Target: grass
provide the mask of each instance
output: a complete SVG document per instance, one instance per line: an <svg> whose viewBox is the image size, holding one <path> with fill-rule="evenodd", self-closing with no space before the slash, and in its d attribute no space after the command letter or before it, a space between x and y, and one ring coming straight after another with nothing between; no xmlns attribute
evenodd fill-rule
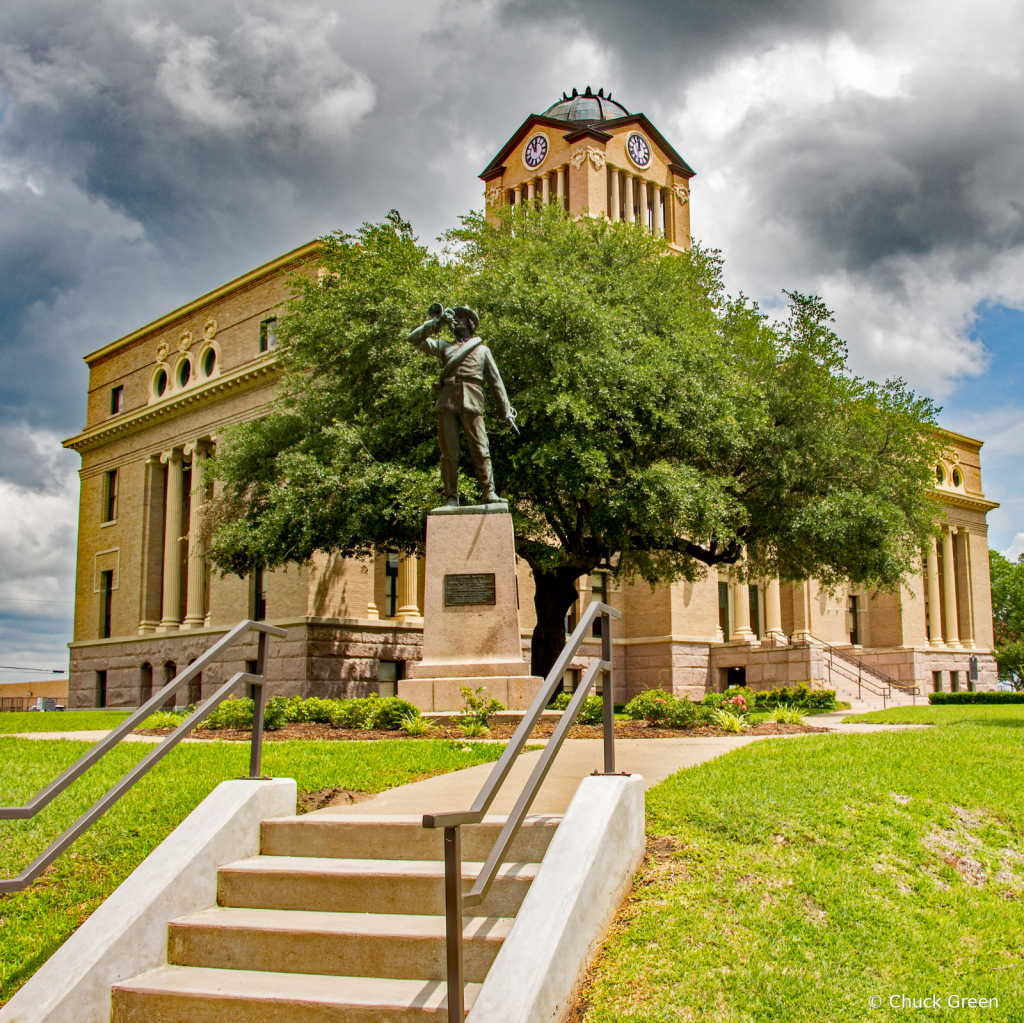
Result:
<svg viewBox="0 0 1024 1023"><path fill-rule="evenodd" d="M25 892L0 896L0 1005L8 999L169 832L221 781L248 774L249 744L212 742L178 746ZM505 744L423 740L415 742L385 740L374 742L333 742L285 741L264 745L263 770L267 775L295 777L300 792L335 787L377 792L428 776L498 759ZM0 870L4 876L14 876L105 791L117 779L152 748L143 744L120 744L32 821L0 821ZM90 747L90 743L66 740L48 741L0 738L0 805L21 805Z"/></svg>
<svg viewBox="0 0 1024 1023"><path fill-rule="evenodd" d="M111 711L68 711L64 712L8 712L0 713L0 734L8 734L22 732L33 732L107 730L114 728L127 716L127 712Z"/></svg>
<svg viewBox="0 0 1024 1023"><path fill-rule="evenodd" d="M892 724L957 724L965 722L990 725L996 727L1024 727L1024 705L1000 704L994 705L926 705L890 708L885 710L847 716L843 722L887 723Z"/></svg>
<svg viewBox="0 0 1024 1023"><path fill-rule="evenodd" d="M671 777L647 793L649 856L596 964L577 1017L590 1023L685 1020L730 1023L896 1019L1018 1020L1024 1017L1024 800L1024 707L933 707L939 726L929 730L762 741ZM888 998L905 995L912 1000L939 995L942 1009L892 1009ZM999 1008L949 1009L949 996L997 998ZM880 1011L870 1008L871 997L883 999Z"/></svg>

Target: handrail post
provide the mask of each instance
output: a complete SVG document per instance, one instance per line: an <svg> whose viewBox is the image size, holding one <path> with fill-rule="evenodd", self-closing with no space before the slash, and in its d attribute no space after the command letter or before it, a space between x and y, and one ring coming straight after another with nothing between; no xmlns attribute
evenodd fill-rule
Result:
<svg viewBox="0 0 1024 1023"><path fill-rule="evenodd" d="M612 617L604 612L601 617L602 625L601 633L602 639L602 659L610 667L602 674L604 770L605 775L613 775L615 771L614 718L614 687L613 664Z"/></svg>
<svg viewBox="0 0 1024 1023"><path fill-rule="evenodd" d="M261 780L261 762L264 721L266 669L266 657L267 635L262 631L258 635L256 673L262 681L253 684L253 719L250 754L249 780Z"/></svg>
<svg viewBox="0 0 1024 1023"><path fill-rule="evenodd" d="M463 945L463 906L461 844L460 826L444 828L445 891L448 1023L465 1023L464 998Z"/></svg>

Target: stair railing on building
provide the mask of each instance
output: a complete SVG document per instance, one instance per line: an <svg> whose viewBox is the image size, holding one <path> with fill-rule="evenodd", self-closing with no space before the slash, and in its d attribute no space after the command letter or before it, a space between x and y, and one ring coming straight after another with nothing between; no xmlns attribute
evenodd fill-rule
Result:
<svg viewBox="0 0 1024 1023"><path fill-rule="evenodd" d="M20 891L27 887L43 870L71 845L139 780L242 684L249 684L253 689L254 711L248 779L262 780L261 771L266 650L266 636L287 637L286 631L261 621L244 620L234 627L181 673L171 680L76 762L22 807L0 807L0 820L29 819L33 817L105 755L124 737L217 659L222 652L236 643L252 629L258 632L256 673L239 672L234 675L192 713L16 877L0 880L0 893Z"/></svg>
<svg viewBox="0 0 1024 1023"><path fill-rule="evenodd" d="M858 684L858 699L862 698L862 688L867 688L870 693L881 696L884 709L888 700L892 700L892 689L911 696L916 707L916 697L921 694L918 686L898 681L876 667L851 654L845 649L822 643L823 648L828 652L827 664L831 686L833 666L841 678ZM837 658L844 663L836 663Z"/></svg>
<svg viewBox="0 0 1024 1023"><path fill-rule="evenodd" d="M612 620L621 618L621 614L606 604L592 601L587 608L473 804L468 811L423 815L423 828L444 828L447 977L447 1006L449 1023L464 1023L463 910L482 903L548 772L579 712L599 672L603 673L604 775L615 775ZM470 892L463 894L460 826L481 822L582 643L590 637L593 623L600 616L602 657L591 662L500 833Z"/></svg>

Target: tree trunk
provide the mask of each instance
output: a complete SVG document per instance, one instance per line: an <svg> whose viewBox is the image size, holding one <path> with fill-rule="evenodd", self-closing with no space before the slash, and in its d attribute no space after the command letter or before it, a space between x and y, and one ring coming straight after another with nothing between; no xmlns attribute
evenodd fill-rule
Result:
<svg viewBox="0 0 1024 1023"><path fill-rule="evenodd" d="M531 647L531 674L545 678L565 645L564 618L578 597L575 581L582 574L578 568L561 568L550 572L534 573L535 591L534 599L537 621L533 633ZM561 683L556 692L561 691Z"/></svg>

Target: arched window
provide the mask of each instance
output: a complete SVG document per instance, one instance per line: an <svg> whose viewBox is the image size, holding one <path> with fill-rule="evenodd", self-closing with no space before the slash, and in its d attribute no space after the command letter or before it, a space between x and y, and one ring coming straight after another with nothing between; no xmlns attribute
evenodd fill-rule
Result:
<svg viewBox="0 0 1024 1023"><path fill-rule="evenodd" d="M188 688L188 705L198 705L202 700L202 672L189 681ZM194 658L188 663L191 664L196 659Z"/></svg>
<svg viewBox="0 0 1024 1023"><path fill-rule="evenodd" d="M940 463L935 468L936 481L940 485L944 484L946 480L945 469Z"/></svg>
<svg viewBox="0 0 1024 1023"><path fill-rule="evenodd" d="M152 665L147 662L140 665L139 686L139 703L140 707L144 703L152 696L153 674Z"/></svg>
<svg viewBox="0 0 1024 1023"><path fill-rule="evenodd" d="M163 664L163 677L162 684L165 686L176 677L177 672L176 663L170 660ZM176 696L172 696L163 704L163 709L173 709Z"/></svg>

